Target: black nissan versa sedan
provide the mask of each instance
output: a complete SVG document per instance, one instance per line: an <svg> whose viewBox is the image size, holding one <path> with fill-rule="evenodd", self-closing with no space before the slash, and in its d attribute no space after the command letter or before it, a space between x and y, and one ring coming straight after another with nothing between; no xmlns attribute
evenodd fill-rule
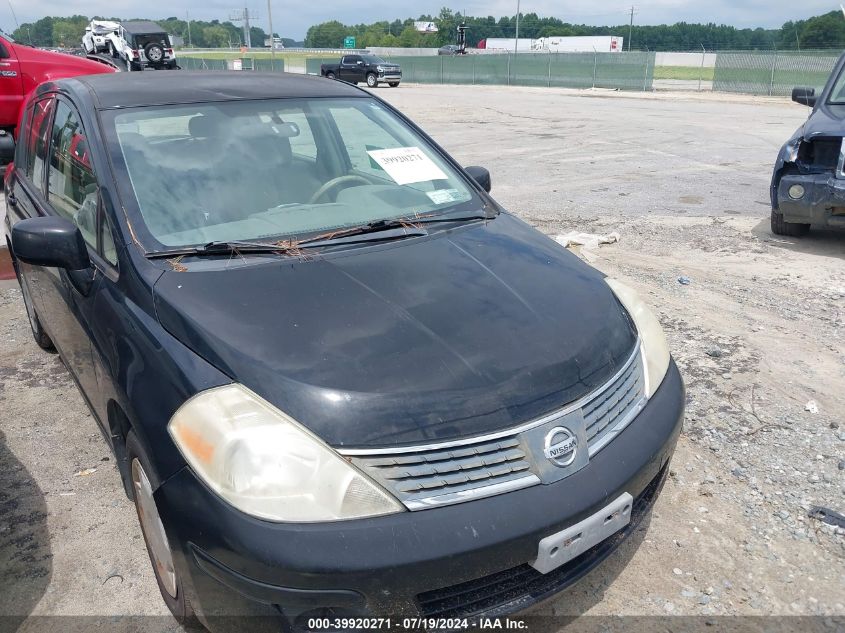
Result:
<svg viewBox="0 0 845 633"><path fill-rule="evenodd" d="M5 179L8 239L36 342L59 351L116 456L126 492L134 500L163 599L176 616L214 625L216 615L271 615L286 625L330 629L343 617L465 618L518 612L572 584L615 549L648 512L665 479L684 414L684 387L658 322L632 289L601 274L497 205L489 195L490 175L480 167L463 168L404 116L363 89L314 77L237 73L107 74L42 84L26 106L15 157Z"/></svg>

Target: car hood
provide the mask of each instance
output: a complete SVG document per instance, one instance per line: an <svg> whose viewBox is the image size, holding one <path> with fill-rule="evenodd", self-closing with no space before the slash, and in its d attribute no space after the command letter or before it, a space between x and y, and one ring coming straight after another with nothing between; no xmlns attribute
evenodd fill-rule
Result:
<svg viewBox="0 0 845 633"><path fill-rule="evenodd" d="M332 255L279 260L228 268L218 261L214 269L165 272L155 286L156 311L162 326L213 365L295 418L333 446L370 447L462 438L508 428L552 411L584 395L607 381L629 357L637 340L634 327L598 271L519 220L504 213L494 220L399 242L363 247Z"/></svg>
<svg viewBox="0 0 845 633"><path fill-rule="evenodd" d="M807 140L818 137L845 136L845 105L838 105L822 104L813 111L810 117L798 132Z"/></svg>

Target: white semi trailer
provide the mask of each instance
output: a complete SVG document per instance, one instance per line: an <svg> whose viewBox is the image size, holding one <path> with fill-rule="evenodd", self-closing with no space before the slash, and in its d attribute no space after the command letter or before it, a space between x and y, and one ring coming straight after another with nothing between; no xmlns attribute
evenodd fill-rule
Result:
<svg viewBox="0 0 845 633"><path fill-rule="evenodd" d="M487 38L479 42L477 48L482 50L506 52L558 52L622 52L624 47L624 38L617 36L553 36L536 39L522 38L518 40L511 38Z"/></svg>
<svg viewBox="0 0 845 633"><path fill-rule="evenodd" d="M533 39L532 50L538 51L559 52L622 52L624 48L624 38L616 36L575 36L569 37L557 36Z"/></svg>

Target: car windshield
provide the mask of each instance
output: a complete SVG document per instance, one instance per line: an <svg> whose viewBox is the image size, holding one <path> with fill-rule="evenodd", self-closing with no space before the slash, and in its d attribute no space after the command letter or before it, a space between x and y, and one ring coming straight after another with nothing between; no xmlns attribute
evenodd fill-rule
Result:
<svg viewBox="0 0 845 633"><path fill-rule="evenodd" d="M121 154L114 157L127 177L119 178L122 193L137 201L137 217L130 217L136 237L149 252L207 244L214 241L285 239L320 234L380 221L459 211L480 210L481 201L455 169L410 127L379 102L368 98L331 99L320 98L247 101L137 108L103 113L107 134L115 134Z"/></svg>
<svg viewBox="0 0 845 633"><path fill-rule="evenodd" d="M367 64L386 64L387 62L383 59L377 56L371 55L363 55L362 58Z"/></svg>
<svg viewBox="0 0 845 633"><path fill-rule="evenodd" d="M829 96L828 103L833 104L841 105L845 104L845 68L843 68L836 80Z"/></svg>

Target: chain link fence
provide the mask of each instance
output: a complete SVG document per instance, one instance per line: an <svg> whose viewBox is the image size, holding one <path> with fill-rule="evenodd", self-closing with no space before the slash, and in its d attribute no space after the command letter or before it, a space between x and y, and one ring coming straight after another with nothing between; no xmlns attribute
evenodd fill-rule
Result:
<svg viewBox="0 0 845 633"><path fill-rule="evenodd" d="M285 60L279 56L275 59L263 58L216 59L193 56L181 56L177 58L178 65L184 70L228 70L233 68L233 62L240 62L240 70L246 70L285 72Z"/></svg>
<svg viewBox="0 0 845 633"><path fill-rule="evenodd" d="M401 64L403 81L411 83L445 84L538 86L576 88L603 88L640 91L651 90L653 86L655 53L633 52L629 53L551 53L489 54L449 56L392 56L388 61ZM306 73L320 74L320 63L337 62L336 58L307 58Z"/></svg>
<svg viewBox="0 0 845 633"><path fill-rule="evenodd" d="M805 52L770 51L766 52L721 52L717 54L714 75L713 91L772 96L790 96L793 87L798 86L815 87L818 91L824 86L839 56L838 52L827 51Z"/></svg>

